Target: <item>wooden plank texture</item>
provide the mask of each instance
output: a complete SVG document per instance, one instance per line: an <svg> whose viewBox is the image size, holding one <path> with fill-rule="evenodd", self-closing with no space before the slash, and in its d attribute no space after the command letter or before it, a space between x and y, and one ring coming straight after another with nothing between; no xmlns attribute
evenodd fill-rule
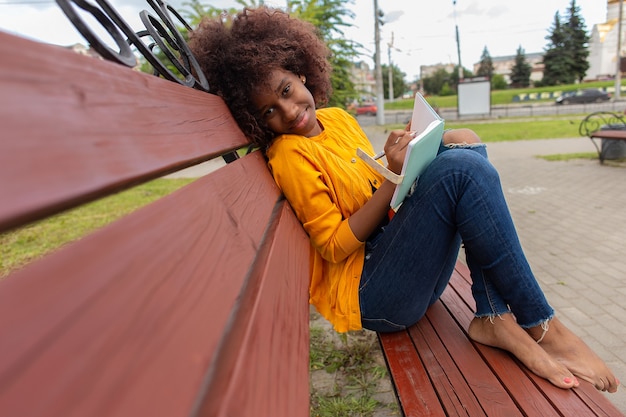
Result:
<svg viewBox="0 0 626 417"><path fill-rule="evenodd" d="M22 270L0 282L0 360L0 416L187 416L197 405L199 392L210 372L209 364L221 362L215 355L224 335L237 326L232 317L245 288L260 286L260 309L281 313L281 309L295 308L285 320L276 320L277 330L267 328L267 312L263 321L250 323L258 331L277 336L263 342L274 347L285 345L279 352L284 356L286 347L295 348L287 363L302 365L308 339L305 331L307 319L308 252L294 258L298 265L286 262L282 270L275 264L285 256L282 245L270 252L271 267L265 275L255 273L258 249L264 245L275 247L265 236L280 196L261 156L254 153L213 173ZM264 389L292 392L299 385L308 388L308 373L299 371L298 381L287 378L263 385ZM301 251L303 231L288 222L273 235L278 240L289 234L294 251ZM254 359L276 365L276 352L266 346ZM237 385L242 391L258 389L256 379L238 378ZM257 274L262 283L254 284ZM288 299L290 307L280 304Z"/></svg>
<svg viewBox="0 0 626 417"><path fill-rule="evenodd" d="M382 348L386 353L385 358L390 371L392 373L398 399L404 412L405 417L437 417L446 415L431 384L431 382L416 350L412 345L411 337L405 332L395 332L391 333L379 334L379 338Z"/></svg>
<svg viewBox="0 0 626 417"><path fill-rule="evenodd" d="M109 62L80 55L64 48L31 41L0 32L0 56L11 58L0 60L0 118L2 122L2 138L0 145L0 190L4 202L0 206L0 232L30 220L36 219L92 199L209 159L248 143L220 98Z"/></svg>
<svg viewBox="0 0 626 417"><path fill-rule="evenodd" d="M309 372L307 359L309 354L308 323L308 261L310 246L308 238L287 203L283 200L261 247L246 287L237 303L237 307L211 373L198 415L215 416L266 416L287 417L309 415Z"/></svg>
<svg viewBox="0 0 626 417"><path fill-rule="evenodd" d="M599 130L594 132L589 136L592 138L609 139L616 140L626 140L626 130Z"/></svg>
<svg viewBox="0 0 626 417"><path fill-rule="evenodd" d="M553 416L624 416L605 396L587 383L582 383L581 387L571 390L559 389L529 371L507 352L471 342L468 337L466 330L473 316L474 302L471 294L469 269L459 261L449 284L439 301L429 309L425 318L402 334L409 334L411 339L393 334L379 334L387 363L399 362L397 355L406 355L412 358L420 357L419 364L410 364L412 368L428 374L428 387L406 382L407 369L390 369L396 390L400 393L422 390L429 391L434 388L437 396L436 405L420 404L418 409L408 402L402 403L406 415L418 415L424 407L431 408L442 407L445 416L474 415L503 416L519 415L540 417ZM415 375L412 380L424 382L424 376ZM395 342L389 343L392 337Z"/></svg>
<svg viewBox="0 0 626 417"><path fill-rule="evenodd" d="M624 416L606 397L585 381L581 381L581 386L573 390L565 390L557 388L544 379L533 374L511 357L508 353L482 345L476 344L477 348L481 351L485 359L511 392L511 396L519 403L521 409L530 416L534 415L539 416L550 415L550 406L556 414L568 415L611 416ZM466 329L473 315L474 300L471 295L469 268L459 261L456 266L456 270L451 279L450 286L470 309L463 314L459 314L453 310L451 314L456 318L462 328ZM450 309L454 304L450 300L445 305ZM526 379L522 378L520 371L526 375ZM541 398L537 393L542 394L546 399Z"/></svg>
<svg viewBox="0 0 626 417"><path fill-rule="evenodd" d="M471 404L468 398L474 397L486 415L491 416L511 416L522 415L496 376L490 372L489 366L482 361L479 354L473 348L472 342L466 336L463 330L456 326L452 318L447 313L442 303L435 303L429 310L427 314L428 319L432 325L430 338L438 341L441 345L431 344L438 347L433 349L435 355L442 361L445 372L454 367L458 368L459 376L453 380L454 393L462 398L465 410L469 407L465 404ZM463 396L465 385L471 392ZM478 411L469 413L470 416L477 415Z"/></svg>

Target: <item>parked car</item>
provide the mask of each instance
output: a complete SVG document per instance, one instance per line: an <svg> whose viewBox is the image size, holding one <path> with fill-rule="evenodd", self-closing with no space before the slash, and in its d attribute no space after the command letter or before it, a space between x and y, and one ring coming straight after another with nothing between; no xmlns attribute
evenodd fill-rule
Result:
<svg viewBox="0 0 626 417"><path fill-rule="evenodd" d="M377 106L373 103L363 103L356 107L356 114L359 115L370 115L375 116L377 113Z"/></svg>
<svg viewBox="0 0 626 417"><path fill-rule="evenodd" d="M568 93L564 94L556 99L556 104L558 105L562 104L583 103L593 103L598 102L607 101L611 98L610 94L600 90L596 89L584 89L572 93Z"/></svg>

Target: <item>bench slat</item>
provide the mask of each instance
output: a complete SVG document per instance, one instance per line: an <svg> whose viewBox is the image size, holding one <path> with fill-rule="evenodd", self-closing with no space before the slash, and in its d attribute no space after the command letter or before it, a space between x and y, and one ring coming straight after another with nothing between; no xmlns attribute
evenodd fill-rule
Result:
<svg viewBox="0 0 626 417"><path fill-rule="evenodd" d="M439 398L448 416L486 416L485 412L481 408L460 371L458 365L446 350L433 327L438 324L432 323L428 319L424 319L415 326L409 329L409 333L422 359Z"/></svg>
<svg viewBox="0 0 626 417"><path fill-rule="evenodd" d="M542 417L570 415L583 416L622 416L615 406L590 384L581 381L581 387L571 390L559 389L529 371L509 354L503 351L468 341L466 330L473 317L474 301L471 294L469 269L458 261L456 269L440 300L429 309L425 318L408 330L412 340L399 342L392 350L387 349L388 334L379 334L386 359L390 364L398 359L392 357L400 353L420 357L421 362L416 370L424 366L438 394L437 404L433 407L443 406L445 415L477 415L503 416L518 415ZM390 367L394 384L401 398L416 388L404 382L402 374L396 379L396 370ZM420 415L418 409L408 408L406 403L401 403L406 415ZM481 404L475 409L475 401ZM407 349L416 349L408 354ZM403 340L398 336L393 336L398 340ZM466 414L463 407L468 407Z"/></svg>
<svg viewBox="0 0 626 417"><path fill-rule="evenodd" d="M550 415L561 415L600 416L606 415L615 416L624 415L607 399L590 384L582 381L579 388L572 390L563 390L555 387L546 380L535 375L522 366L506 352L481 345L475 344L490 365L498 374L499 378L506 382L505 386L511 391L511 395L528 415L535 415L539 417ZM462 328L466 329L473 315L474 300L471 295L470 273L466 265L459 262L451 279L451 286L469 308L464 314L453 313L454 317L458 320ZM546 401L541 400L541 395L546 396ZM552 412L546 407L553 407ZM447 302L447 308L452 304ZM521 375L526 375L527 381Z"/></svg>
<svg viewBox="0 0 626 417"><path fill-rule="evenodd" d="M558 417L562 415L555 411L552 405L542 395L538 395L537 383L545 384L544 388L552 389L549 383L538 377L536 381L523 368L504 351L490 348L480 344L474 344L476 349L495 374L526 416L531 417ZM442 296L442 301L461 329L467 329L474 316L475 303L472 297L470 283L464 279L469 275L469 271L465 265L458 263L456 269L451 278L450 285L450 292L445 292Z"/></svg>
<svg viewBox="0 0 626 417"><path fill-rule="evenodd" d="M0 118L3 122L3 137L0 143L0 193L4 198L0 208L0 232L61 210L212 158L248 143L220 98L143 73L109 62L80 55L66 49L31 41L0 32L0 56L12 58L0 61ZM21 181L9 181L11 177Z"/></svg>
<svg viewBox="0 0 626 417"><path fill-rule="evenodd" d="M589 136L592 138L608 139L617 140L626 140L626 130L621 130L618 129L614 130L599 130L594 132Z"/></svg>
<svg viewBox="0 0 626 417"><path fill-rule="evenodd" d="M279 192L261 156L255 153L239 160L138 211L10 276L0 283L0 334L11 335L0 340L0 415L59 416L116 416L143 415L172 417L187 415L197 401L197 396L212 362L220 362L214 355L225 331L232 325L231 310L236 306L246 279L250 279L252 267L279 197ZM308 260L299 257L297 267L289 266L294 286L263 280L263 294L272 294L279 285L281 296L262 308L279 308L280 299L290 298L290 304L306 310L307 300L300 279L307 285ZM294 337L301 353L308 340L300 328L309 322L293 314L276 325ZM289 390L295 382L277 381L267 388ZM254 379L243 381L251 391L258 388ZM299 384L308 390L308 376L305 372ZM285 279L285 275L279 272L276 277Z"/></svg>
<svg viewBox="0 0 626 417"><path fill-rule="evenodd" d="M255 279L245 289L239 301L235 319L231 322L227 337L220 348L219 361L215 363L216 369L211 373L203 403L200 409L200 415L217 416L246 416L251 415L285 417L309 415L309 364L301 359L309 356L308 333L308 259L310 246L308 238L287 203L283 201L273 222L274 230L269 230L265 245L261 247L251 274ZM214 400L220 398L220 403Z"/></svg>
<svg viewBox="0 0 626 417"><path fill-rule="evenodd" d="M397 395L406 417L437 417L446 415L440 404L436 393L431 384L426 371L415 349L411 347L412 341L407 332L393 332L378 336L383 350L387 353L385 357L388 366L393 375Z"/></svg>

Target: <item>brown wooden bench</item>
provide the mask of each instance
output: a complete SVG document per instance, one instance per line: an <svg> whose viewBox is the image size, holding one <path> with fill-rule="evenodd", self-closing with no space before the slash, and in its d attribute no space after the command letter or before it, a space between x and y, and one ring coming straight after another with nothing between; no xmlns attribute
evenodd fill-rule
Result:
<svg viewBox="0 0 626 417"><path fill-rule="evenodd" d="M543 417L554 416L624 416L603 394L588 383L582 381L580 387L570 390L559 389L530 372L507 352L472 342L469 338L466 331L472 318L475 304L471 294L469 270L462 262L457 262L456 269L449 284L440 300L428 310L426 317L406 331L378 335L394 384L401 407L406 417L429 416L529 416Z"/></svg>
<svg viewBox="0 0 626 417"><path fill-rule="evenodd" d="M184 416L305 416L309 414L308 333L308 238L272 179L263 157L255 151L159 200L5 278L0 285L0 415L9 417ZM76 54L68 50L0 33L0 75L2 139L0 143L0 232L14 228L249 145L220 98L112 63Z"/></svg>
<svg viewBox="0 0 626 417"><path fill-rule="evenodd" d="M304 416L309 414L308 346L308 238L271 178L262 155L254 151L90 235L10 275L0 283L0 416L108 416ZM0 144L0 231L7 231L193 165L225 155L248 144L222 101L213 95L60 48L0 33L0 56L11 57L0 62L2 140ZM471 302L466 271L460 262L450 288L419 324L408 331L380 336L404 415L534 415L620 415L602 394L586 386L572 391L559 390L529 374L505 353L471 343L464 331L470 319Z"/></svg>
<svg viewBox="0 0 626 417"><path fill-rule="evenodd" d="M603 164L608 155L612 152L611 148L615 146L622 146L626 139L626 121L623 116L616 113L604 111L590 113L582 120L579 126L579 131L580 135L589 137L597 151L600 163Z"/></svg>

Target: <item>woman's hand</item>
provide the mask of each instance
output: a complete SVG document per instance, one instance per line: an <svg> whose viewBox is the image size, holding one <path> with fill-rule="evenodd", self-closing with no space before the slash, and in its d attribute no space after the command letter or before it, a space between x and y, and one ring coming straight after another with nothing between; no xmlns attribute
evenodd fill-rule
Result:
<svg viewBox="0 0 626 417"><path fill-rule="evenodd" d="M388 215L390 202L396 187L395 183L385 180L373 195L361 208L351 215L348 221L353 232L359 240L365 241L380 223L383 218ZM390 133L384 147L389 169L400 175L403 165L408 143L416 136L416 132L409 130L407 125L406 130L395 130Z"/></svg>
<svg viewBox="0 0 626 417"><path fill-rule="evenodd" d="M388 165L388 169L397 174L401 173L407 149L408 143L416 136L416 132L407 130L393 130L390 134L385 144L384 149Z"/></svg>

